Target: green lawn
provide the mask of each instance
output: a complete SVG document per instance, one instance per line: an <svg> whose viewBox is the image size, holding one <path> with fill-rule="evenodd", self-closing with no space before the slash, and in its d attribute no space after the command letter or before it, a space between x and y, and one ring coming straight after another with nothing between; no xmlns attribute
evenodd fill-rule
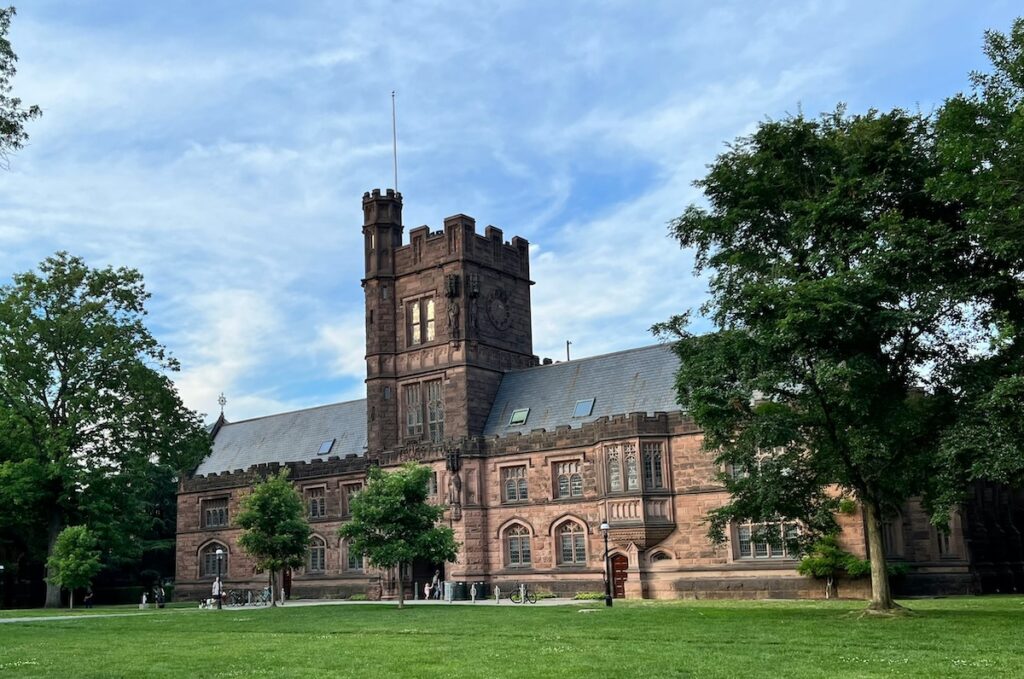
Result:
<svg viewBox="0 0 1024 679"><path fill-rule="evenodd" d="M63 608L57 609L9 609L0 610L0 620L7 618L20 618L29 617L80 616L95 615L117 613L117 614L132 613L144 614L148 612L157 612L155 605L150 605L149 609L140 610L137 604L97 606L89 610L77 604L74 609ZM190 603L167 603L166 608L195 608L196 604Z"/></svg>
<svg viewBox="0 0 1024 679"><path fill-rule="evenodd" d="M149 676L227 677L503 677L798 677L865 676L942 677L1024 677L1024 597L989 597L909 601L917 616L893 619L857 618L863 602L619 602L609 611L596 601L567 606L414 606L401 611L390 605L354 605L213 611L179 608L114 618L38 621L0 624L0 677L124 677Z"/></svg>

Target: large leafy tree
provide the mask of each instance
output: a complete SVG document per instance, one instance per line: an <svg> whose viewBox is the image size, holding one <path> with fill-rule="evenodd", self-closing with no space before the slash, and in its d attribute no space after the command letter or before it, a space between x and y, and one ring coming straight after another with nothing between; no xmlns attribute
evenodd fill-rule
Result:
<svg viewBox="0 0 1024 679"><path fill-rule="evenodd" d="M240 513L236 519L236 525L244 529L238 543L255 561L258 568L268 571L271 591L271 605L275 605L275 597L278 590L276 576L285 569L299 567L303 565L308 548L311 531L305 516L302 498L288 479L288 468L261 481L242 501Z"/></svg>
<svg viewBox="0 0 1024 679"><path fill-rule="evenodd" d="M60 252L44 261L38 271L14 275L12 284L0 288L0 431L0 534L8 546L36 556L51 554L60 531L68 524L85 524L95 533L108 563L138 557L142 538L154 527L148 503L159 494L154 485L171 479L167 472L192 468L209 451L209 440L198 415L184 407L166 373L179 367L143 324L147 294L138 271L124 268L91 269L79 258ZM59 606L59 588L47 585L47 606Z"/></svg>
<svg viewBox="0 0 1024 679"><path fill-rule="evenodd" d="M48 574L48 582L58 587L68 588L69 592L69 609L74 607L74 589L87 587L102 567L100 561L100 552L97 548L96 537L83 525L65 527L59 535L47 563Z"/></svg>
<svg viewBox="0 0 1024 679"><path fill-rule="evenodd" d="M985 479L1020 484L1024 479L1024 19L1018 18L1008 34L990 31L985 36L985 51L991 63L992 71L971 74L972 91L949 98L940 110L936 122L936 149L943 172L930 184L936 197L964 205L964 220L971 234L975 311L983 321L997 330L992 342L955 373L952 382L958 401L958 419L949 429L943 445L944 460L940 471L949 477L945 493L929 499L938 516L945 516L960 498L969 480Z"/></svg>
<svg viewBox="0 0 1024 679"><path fill-rule="evenodd" d="M442 506L429 504L427 500L430 471L426 466L410 463L390 474L377 467L370 467L366 487L353 498L351 506L352 520L339 528L339 535L350 541L348 549L365 554L371 566L382 569L399 568L420 558L433 563L453 562L459 551L451 527L437 525L446 509ZM404 588L399 585L399 608L404 607Z"/></svg>
<svg viewBox="0 0 1024 679"><path fill-rule="evenodd" d="M965 260L970 240L956 203L931 197L926 188L939 174L929 120L898 110L849 116L841 109L813 120L800 116L761 123L752 135L739 139L711 165L707 176L696 183L708 199L707 207L690 206L670 227L682 246L696 249L696 272L710 272L710 298L704 310L717 329L701 336L689 333L685 315L655 327L673 338L681 363L677 384L679 399L704 430L704 444L731 473L721 476L732 500L709 514L710 537L722 542L732 520L774 521L781 517L803 521L803 543L837 530L835 512L842 497L854 497L863 507L871 562L872 609L894 609L886 572L881 522L911 496L933 491L939 432L952 416L947 384L951 370L980 341L982 327L967 300ZM785 538L773 532L763 537L778 540Z"/></svg>
<svg viewBox="0 0 1024 679"><path fill-rule="evenodd" d="M14 7L0 9L0 166L6 167L9 154L23 147L28 139L24 126L28 121L41 115L41 109L35 105L24 107L20 99L12 95L12 80L16 73L17 57L7 36L11 20L16 12Z"/></svg>

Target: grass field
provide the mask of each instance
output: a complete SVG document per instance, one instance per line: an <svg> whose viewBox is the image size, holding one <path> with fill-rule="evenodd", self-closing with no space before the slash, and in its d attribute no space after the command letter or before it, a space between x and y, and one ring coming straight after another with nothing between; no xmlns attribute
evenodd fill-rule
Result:
<svg viewBox="0 0 1024 679"><path fill-rule="evenodd" d="M247 610L202 611L191 607L142 612L123 617L0 623L0 677L135 677L158 676L209 677L531 677L857 677L880 676L925 677L1024 677L1024 597L987 597L912 601L915 616L895 619L858 618L863 602L619 602L610 610L595 602L561 606L414 606L401 611L390 605L346 605ZM131 613L130 609L94 609L94 613Z"/></svg>

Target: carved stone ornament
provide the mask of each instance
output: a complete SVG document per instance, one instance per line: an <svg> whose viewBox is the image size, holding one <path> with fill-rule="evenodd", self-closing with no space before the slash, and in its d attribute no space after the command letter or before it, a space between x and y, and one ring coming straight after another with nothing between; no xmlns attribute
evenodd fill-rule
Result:
<svg viewBox="0 0 1024 679"><path fill-rule="evenodd" d="M488 317L496 329L500 330L504 330L508 328L510 321L510 312L507 295L504 289L500 288L496 288L489 295L486 308Z"/></svg>
<svg viewBox="0 0 1024 679"><path fill-rule="evenodd" d="M460 306L458 302L450 299L447 310L449 337L453 340L458 339L460 334L459 315L460 317Z"/></svg>

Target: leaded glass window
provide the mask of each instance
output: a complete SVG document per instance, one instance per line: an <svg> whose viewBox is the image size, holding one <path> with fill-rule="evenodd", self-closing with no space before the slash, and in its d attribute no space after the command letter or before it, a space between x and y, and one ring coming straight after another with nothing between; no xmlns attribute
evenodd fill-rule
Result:
<svg viewBox="0 0 1024 679"><path fill-rule="evenodd" d="M557 463L555 470L556 471L557 497L561 498L574 497L581 497L583 494L583 484L582 477L580 473L580 464L578 460L576 461L564 462Z"/></svg>
<svg viewBox="0 0 1024 679"><path fill-rule="evenodd" d="M222 577L226 575L228 571L228 553L226 548L222 545L218 543L210 543L201 550L199 555L200 577L208 577L213 578L217 576L218 572L218 568L216 551L219 549L223 550L222 560L220 567L220 573Z"/></svg>
<svg viewBox="0 0 1024 679"><path fill-rule="evenodd" d="M326 509L325 488L310 488L306 492L308 511L308 517L312 519L318 518L322 518L326 516Z"/></svg>
<svg viewBox="0 0 1024 679"><path fill-rule="evenodd" d="M586 563L585 535L582 527L577 523L570 521L563 524L558 528L559 563L565 565L582 565Z"/></svg>
<svg viewBox="0 0 1024 679"><path fill-rule="evenodd" d="M664 480L662 443L644 443L643 448L644 484L647 490L664 488Z"/></svg>
<svg viewBox="0 0 1024 679"><path fill-rule="evenodd" d="M220 527L228 526L228 498L215 498L202 501L202 506L203 526L207 528Z"/></svg>
<svg viewBox="0 0 1024 679"><path fill-rule="evenodd" d="M404 387L405 399L406 421L406 437L418 437L422 436L423 430L423 418L421 392L421 388L420 384L409 384Z"/></svg>
<svg viewBox="0 0 1024 679"><path fill-rule="evenodd" d="M509 502L527 501L528 497L528 489L526 475L526 466L522 466L506 467L502 469L502 473L504 493L504 501Z"/></svg>
<svg viewBox="0 0 1024 679"><path fill-rule="evenodd" d="M528 529L522 526L514 526L507 531L506 536L508 551L508 565L514 567L530 567L532 558L530 540L530 535Z"/></svg>
<svg viewBox="0 0 1024 679"><path fill-rule="evenodd" d="M746 523L737 525L736 530L737 543L736 548L737 558L772 559L793 558L789 552L789 544L799 536L799 525L793 522L766 522L764 523Z"/></svg>
<svg viewBox="0 0 1024 679"><path fill-rule="evenodd" d="M627 490L639 490L639 477L637 455L633 444L627 444L624 446L625 452L625 464L626 486Z"/></svg>
<svg viewBox="0 0 1024 679"><path fill-rule="evenodd" d="M612 446L607 449L607 459L609 490L614 491L623 491L623 484L620 453L618 446Z"/></svg>
<svg viewBox="0 0 1024 679"><path fill-rule="evenodd" d="M320 573L326 571L326 542L318 536L313 535L310 541L307 570L311 573Z"/></svg>
<svg viewBox="0 0 1024 679"><path fill-rule="evenodd" d="M445 416L443 394L443 389L441 380L433 380L426 383L427 393L427 411L428 431L431 442L440 443L444 436L444 424Z"/></svg>

